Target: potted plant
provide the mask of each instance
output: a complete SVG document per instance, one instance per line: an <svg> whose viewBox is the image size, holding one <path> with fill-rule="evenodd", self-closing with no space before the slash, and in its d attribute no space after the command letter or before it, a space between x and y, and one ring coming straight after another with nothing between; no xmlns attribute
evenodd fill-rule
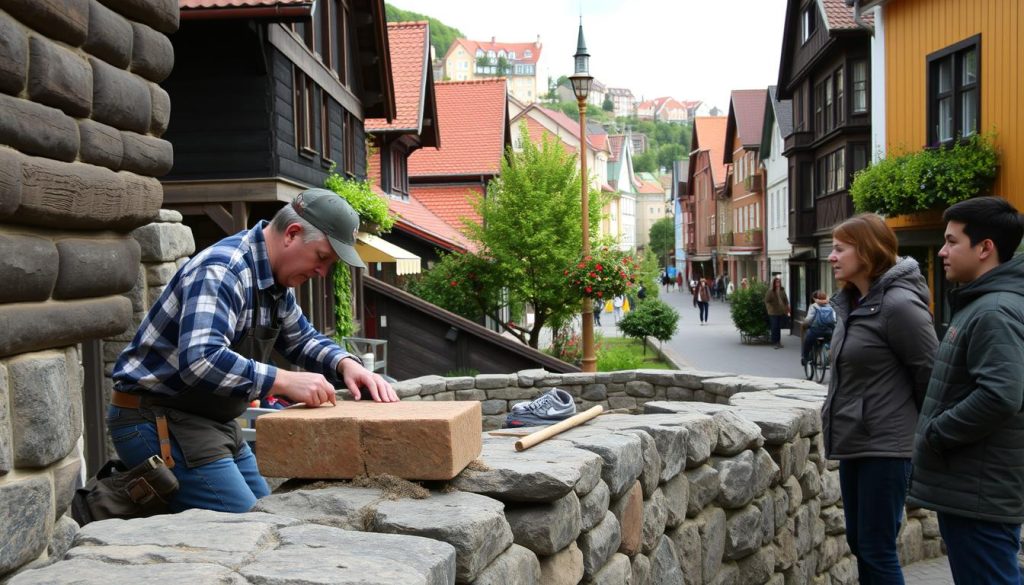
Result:
<svg viewBox="0 0 1024 585"><path fill-rule="evenodd" d="M598 302L624 294L632 288L636 281L638 266L633 257L612 249L608 246L601 246L588 255L582 257L572 266L563 271L570 285L578 291L581 297L589 297Z"/></svg>
<svg viewBox="0 0 1024 585"><path fill-rule="evenodd" d="M768 316L764 301L768 285L764 281L753 280L745 289L739 288L734 291L730 301L730 314L736 328L740 331L742 343L767 342L769 329L768 322Z"/></svg>

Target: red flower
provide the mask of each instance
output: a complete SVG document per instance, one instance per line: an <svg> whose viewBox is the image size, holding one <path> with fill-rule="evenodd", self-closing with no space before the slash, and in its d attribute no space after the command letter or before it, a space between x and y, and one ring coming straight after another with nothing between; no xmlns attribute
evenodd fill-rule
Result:
<svg viewBox="0 0 1024 585"><path fill-rule="evenodd" d="M580 262L577 267L579 268L583 268L585 267L585 263L584 262Z"/></svg>
<svg viewBox="0 0 1024 585"><path fill-rule="evenodd" d="M589 293L592 292L592 287L588 286L586 287L585 288L585 292Z"/></svg>
<svg viewBox="0 0 1024 585"><path fill-rule="evenodd" d="M599 262L596 266L596 270L598 271L602 271L602 266Z"/></svg>
<svg viewBox="0 0 1024 585"><path fill-rule="evenodd" d="M457 280L452 280L450 284L451 284L452 288L453 287L457 286L458 282Z"/></svg>
<svg viewBox="0 0 1024 585"><path fill-rule="evenodd" d="M570 272L566 269L564 272L564 275L568 275L569 273Z"/></svg>
<svg viewBox="0 0 1024 585"><path fill-rule="evenodd" d="M603 293L600 291L599 290L596 294L597 298L598 296L599 298L603 296Z"/></svg>

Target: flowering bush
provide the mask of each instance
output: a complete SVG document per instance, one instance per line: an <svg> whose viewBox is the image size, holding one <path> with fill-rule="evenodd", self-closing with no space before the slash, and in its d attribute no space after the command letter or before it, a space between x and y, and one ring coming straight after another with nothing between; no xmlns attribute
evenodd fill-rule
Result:
<svg viewBox="0 0 1024 585"><path fill-rule="evenodd" d="M547 351L547 353L565 362L577 365L582 364L583 354L582 335L570 325L554 329L551 344ZM602 341L599 332L595 332L595 356L602 351Z"/></svg>
<svg viewBox="0 0 1024 585"><path fill-rule="evenodd" d="M602 300L625 294L635 284L639 267L633 257L606 247L602 247L588 255L583 257L574 265L563 272L571 287L578 291L580 296L587 297L597 300Z"/></svg>

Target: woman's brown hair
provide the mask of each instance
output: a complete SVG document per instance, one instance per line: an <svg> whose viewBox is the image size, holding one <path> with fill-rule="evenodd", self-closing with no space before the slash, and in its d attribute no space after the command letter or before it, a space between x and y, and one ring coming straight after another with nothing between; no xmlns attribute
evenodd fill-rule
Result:
<svg viewBox="0 0 1024 585"><path fill-rule="evenodd" d="M833 229L833 239L840 240L853 246L858 259L865 267L871 281L875 280L895 265L897 257L898 241L894 232L879 215L872 213L860 213L842 222Z"/></svg>

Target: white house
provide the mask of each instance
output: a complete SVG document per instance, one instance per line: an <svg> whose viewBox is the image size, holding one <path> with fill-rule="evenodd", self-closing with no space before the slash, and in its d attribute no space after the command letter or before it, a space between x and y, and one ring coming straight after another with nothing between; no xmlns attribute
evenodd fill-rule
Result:
<svg viewBox="0 0 1024 585"><path fill-rule="evenodd" d="M789 216L788 165L787 160L783 153L784 138L792 132L792 105L790 100L776 100L776 86L770 86L767 93L766 114L764 118L760 151L760 163L765 171L766 199L764 224L767 230L767 249L768 275L781 274L783 284L788 287L789 279L789 260L791 253L788 222Z"/></svg>

